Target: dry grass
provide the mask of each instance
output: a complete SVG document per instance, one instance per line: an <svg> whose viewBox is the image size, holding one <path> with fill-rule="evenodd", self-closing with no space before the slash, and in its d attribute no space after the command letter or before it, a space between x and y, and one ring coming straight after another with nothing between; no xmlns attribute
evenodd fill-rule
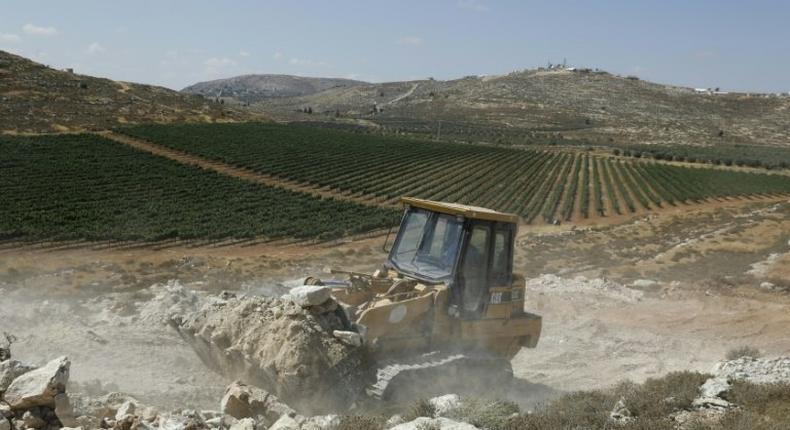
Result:
<svg viewBox="0 0 790 430"><path fill-rule="evenodd" d="M417 430L442 430L441 425L437 422L431 422L429 423L422 423L417 426Z"/></svg>
<svg viewBox="0 0 790 430"><path fill-rule="evenodd" d="M651 378L641 385L629 384L621 384L614 392L620 392L624 399L627 407L636 418L657 419L664 418L673 412L690 409L693 401L699 395L699 388L711 375L694 372L683 371L670 373L663 377L655 379Z"/></svg>
<svg viewBox="0 0 790 430"><path fill-rule="evenodd" d="M740 406L743 410L758 414L775 422L783 422L787 426L786 428L790 427L790 383L763 384L759 385L743 381L735 381L732 386L729 397L730 401Z"/></svg>
<svg viewBox="0 0 790 430"><path fill-rule="evenodd" d="M649 379L644 384L623 383L609 390L569 393L550 403L532 414L526 415L501 415L504 424L499 427L484 427L505 430L536 430L595 429L613 428L614 423L609 419L609 414L621 398L633 416L633 420L616 428L626 430L667 430L675 428L675 423L669 418L671 414L691 408L691 404L698 394L699 386L710 376L694 372L675 372L658 379Z"/></svg>
<svg viewBox="0 0 790 430"><path fill-rule="evenodd" d="M386 421L383 417L377 416L351 415L346 416L342 416L338 424L334 430L380 430L384 428Z"/></svg>
<svg viewBox="0 0 790 430"><path fill-rule="evenodd" d="M270 98L252 106L255 110L296 121L325 122L327 127L373 122L381 127L367 127L367 133L405 133L412 136L436 138L439 134L438 124L441 119L441 139L508 144L564 144L572 142L578 145L640 144L634 150L639 154L657 144L664 148L680 145L708 145L711 150L661 154L661 158L676 156L685 160L714 159L722 163L738 160L738 153L747 152L749 161L755 157L758 150L744 149L741 145L762 145L760 154L771 151L771 146L788 142L788 107L790 98L741 97L737 95L709 96L643 81L634 81L606 74L525 71L504 76L485 79L470 78L448 81L420 81L416 91L410 92L415 82L398 82L331 89L303 97ZM369 102L376 99L382 106L406 93L410 96L385 106L384 112L373 112ZM310 105L315 113L310 115L295 112Z"/></svg>
<svg viewBox="0 0 790 430"><path fill-rule="evenodd" d="M418 399L411 407L409 411L403 416L406 421L411 421L417 418L422 417L426 417L431 418L435 417L436 412L436 408L433 403L426 399Z"/></svg>
<svg viewBox="0 0 790 430"><path fill-rule="evenodd" d="M503 430L508 428L507 426L514 415L517 416L520 412L519 407L514 403L506 401L489 401L474 399L463 400L461 405L448 414L448 418L469 423L477 427L492 430Z"/></svg>
<svg viewBox="0 0 790 430"><path fill-rule="evenodd" d="M728 400L736 404L738 408L730 410L717 422L698 422L691 425L687 430L787 430L790 426L790 383L768 384L759 385L744 381L735 381L727 396Z"/></svg>
<svg viewBox="0 0 790 430"><path fill-rule="evenodd" d="M617 396L609 392L599 391L577 392L567 394L550 403L540 410L533 414L514 417L509 418L503 430L541 430L583 428L595 429L603 428L607 425L610 412L618 400Z"/></svg>
<svg viewBox="0 0 790 430"><path fill-rule="evenodd" d="M758 349L745 345L740 347L734 348L728 351L726 355L727 360L735 360L741 358L747 357L752 358L757 358L761 357L761 353Z"/></svg>
<svg viewBox="0 0 790 430"><path fill-rule="evenodd" d="M693 410L692 403L699 393L699 387L710 375L693 372L672 372L661 378L649 379L641 384L625 382L607 390L583 391L568 393L528 414L521 414L518 406L512 402L475 399L464 399L460 406L444 415L448 418L468 423L485 430L557 430L578 429L669 430L680 428L687 430L790 430L790 383L759 385L742 381L734 381L726 399L737 406L718 418L697 418L680 426L673 418L676 413ZM383 417L345 416L336 430L374 430L383 429L386 421ZM415 402L404 416L405 421L411 421L419 417L435 417L436 409L429 401L422 399ZM630 422L618 424L610 420L609 416L616 403L622 399L633 416ZM433 425L426 425L426 430L433 430Z"/></svg>

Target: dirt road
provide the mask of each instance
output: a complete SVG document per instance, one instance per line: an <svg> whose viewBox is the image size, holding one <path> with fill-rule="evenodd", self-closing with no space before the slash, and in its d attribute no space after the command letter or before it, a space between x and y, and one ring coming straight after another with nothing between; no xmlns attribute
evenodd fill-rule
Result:
<svg viewBox="0 0 790 430"><path fill-rule="evenodd" d="M385 106L388 105L394 104L412 95L417 88L419 87L419 83L415 83L409 90L402 94L389 101L384 104Z"/></svg>

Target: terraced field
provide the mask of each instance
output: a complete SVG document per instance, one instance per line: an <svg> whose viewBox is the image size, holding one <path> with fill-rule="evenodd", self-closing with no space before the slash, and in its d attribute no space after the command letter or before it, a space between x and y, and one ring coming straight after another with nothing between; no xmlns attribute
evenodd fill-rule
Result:
<svg viewBox="0 0 790 430"><path fill-rule="evenodd" d="M0 241L24 240L160 241L174 239L210 239L279 238L287 237L328 239L391 225L399 218L397 211L327 199L320 199L309 195L266 186L189 166L92 135L63 135L35 137L0 137Z"/></svg>
<svg viewBox="0 0 790 430"><path fill-rule="evenodd" d="M335 192L339 195L366 199L384 206L394 206L401 195L477 205L520 214L527 222L556 222L617 215L724 198L790 193L790 177L786 176L677 166L639 160L630 161L578 152L544 151L430 142L358 135L303 127L268 124L191 124L193 125L141 126L120 130L122 133L179 151L277 178Z"/></svg>

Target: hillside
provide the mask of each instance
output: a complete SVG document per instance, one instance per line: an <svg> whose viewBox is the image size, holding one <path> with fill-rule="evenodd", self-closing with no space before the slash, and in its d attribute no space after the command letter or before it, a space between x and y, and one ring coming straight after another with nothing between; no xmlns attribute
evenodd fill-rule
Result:
<svg viewBox="0 0 790 430"><path fill-rule="evenodd" d="M218 97L231 98L247 103L258 102L269 98L284 97L305 96L333 88L348 88L360 85L367 85L365 82L347 79L333 78L316 78L285 75L263 74L254 74L197 83L182 89L184 93L200 95L210 98Z"/></svg>
<svg viewBox="0 0 790 430"><path fill-rule="evenodd" d="M711 146L716 145L737 145L790 146L790 97L741 94L720 94L698 93L692 89L662 85L635 79L615 76L605 72L557 70L532 70L500 76L470 77L447 81L427 80L364 85L347 88L337 88L301 97L271 99L260 102L255 107L285 119L301 121L334 121L378 126L388 131L433 136L440 135L442 139L504 143L561 142L570 138L594 144L650 144ZM296 110L311 106L313 115L299 114Z"/></svg>
<svg viewBox="0 0 790 430"><path fill-rule="evenodd" d="M16 55L0 51L0 132L51 132L105 129L131 123L158 122L164 123L179 122L208 122L253 119L261 116L211 102L199 96L187 95L161 87L115 81L57 70Z"/></svg>

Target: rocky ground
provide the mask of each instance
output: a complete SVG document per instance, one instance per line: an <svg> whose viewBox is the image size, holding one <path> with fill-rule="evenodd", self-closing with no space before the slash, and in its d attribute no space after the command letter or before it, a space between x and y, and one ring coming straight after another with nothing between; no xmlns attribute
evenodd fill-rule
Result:
<svg viewBox="0 0 790 430"><path fill-rule="evenodd" d="M662 379L649 379L642 385L625 383L602 392L579 392L568 394L531 411L522 411L515 402L461 397L453 393L430 399L416 399L412 407L390 416L371 411L339 406L337 414L307 416L304 401L297 410L282 402L275 394L240 381L228 384L219 401L205 408L164 408L160 405L152 406L130 395L119 392L89 395L82 386L70 384L71 360L63 355L37 367L18 360L11 354L17 337L7 333L0 351L0 430L109 429L120 430L172 429L290 430L335 430L368 429L418 430L533 429L588 428L730 429L733 421L742 422L746 416L748 428L782 429L790 418L785 409L754 408L750 401L790 402L790 356L765 359L745 356L717 363L709 374L686 372L672 373ZM227 349L271 365L258 370L270 371L269 377L285 378L268 386L286 387L281 391L294 399L302 400L292 390L325 372L333 372L337 364L321 359L306 367L291 357L294 347L317 341L336 342L339 356L352 356L359 345L327 327L319 320L331 314L332 299L307 297L311 293L291 293L281 299L237 298L228 294L205 298L202 311L192 314L198 321L206 319L205 309L219 309L224 316L244 315L236 320L253 321L259 318L249 313L268 313L266 327L284 327L284 332L299 332L294 327L314 327L295 339L279 339L285 349L282 354L255 349L240 351L238 346L250 340L237 332ZM568 404L591 403L582 414ZM196 327L193 323L180 322L182 330ZM227 332L203 333L215 342L217 333ZM170 318L182 318L177 308ZM328 395L317 383L319 395ZM262 304L270 305L270 310L260 309ZM200 327L214 327L211 322Z"/></svg>
<svg viewBox="0 0 790 430"><path fill-rule="evenodd" d="M451 81L425 80L340 87L304 96L265 99L251 106L255 109L289 120L375 125L369 129L385 129L389 132L413 134L422 137L494 143L519 143L542 141L562 142L563 138L581 139L593 143L625 143L716 146L723 144L750 144L786 146L788 141L787 114L790 97L766 97L741 94L717 95L699 95L691 89L668 86L601 73L529 70L500 76L471 76ZM313 114L300 114L297 110L309 106Z"/></svg>
<svg viewBox="0 0 790 430"><path fill-rule="evenodd" d="M742 380L761 384L786 380L790 348L787 285L790 230L789 204L758 204L749 206L719 207L641 218L613 226L592 226L574 230L560 228L523 231L517 254L518 269L528 274L527 308L544 316L543 335L537 349L520 351L512 363L515 374L534 396L513 398L518 404L494 408L497 414L518 414L522 428L553 428L528 426L526 412L545 419L553 409L578 404L567 400L576 390L610 390L624 380L647 384L681 371L692 371L681 379L693 382L689 401L671 405L677 425L699 415L726 416L732 410L746 410ZM197 315L204 306L213 306L234 296L245 303L232 308L273 315L277 307L283 315L298 309L277 300L308 274L322 275L325 266L373 271L381 261L380 238L316 245L274 243L251 247L192 247L178 244L158 250L135 248L36 247L32 249L0 248L0 330L15 335L10 358L0 355L0 383L7 385L34 369L68 369L68 381L56 370L54 388L46 388L45 403L13 407L7 398L1 408L10 427L43 429L67 424L58 419L55 397L66 392L78 427L93 428L105 419L104 427L135 425L165 428L230 425L264 428L275 423L242 416L224 422L220 400L234 379L211 371L184 338L168 324L173 315ZM398 413L411 427L444 428L464 422L479 428L499 428L469 416L490 414L488 407L462 398L464 412L437 412L424 405L417 417L410 409ZM366 411L339 411L337 419L307 418L312 414L284 393L271 391L296 411L288 417L307 426L318 421L347 428L382 428L391 417L353 418ZM619 415L639 424L643 410L627 394L619 391L602 399L596 410L606 410L606 420L620 397L625 399ZM745 358L716 366L729 350L750 345L768 358L761 360ZM283 347L281 364L300 351ZM118 408L132 398L135 412ZM547 411L540 404L553 399ZM289 324L278 329L287 333Z"/></svg>

